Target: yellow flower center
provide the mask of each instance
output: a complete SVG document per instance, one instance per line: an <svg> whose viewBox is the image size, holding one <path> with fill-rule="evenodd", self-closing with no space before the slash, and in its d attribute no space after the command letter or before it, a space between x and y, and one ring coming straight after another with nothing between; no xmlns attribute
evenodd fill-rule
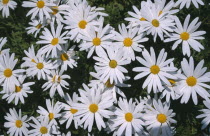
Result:
<svg viewBox="0 0 210 136"><path fill-rule="evenodd" d="M140 17L140 21L146 21L146 19L142 17L141 19Z"/></svg>
<svg viewBox="0 0 210 136"><path fill-rule="evenodd" d="M12 70L8 68L4 70L4 76L8 78L12 76Z"/></svg>
<svg viewBox="0 0 210 136"><path fill-rule="evenodd" d="M94 46L98 46L101 45L101 39L96 37L96 38L93 39L92 42Z"/></svg>
<svg viewBox="0 0 210 136"><path fill-rule="evenodd" d="M133 42L131 38L125 38L123 42L124 44L124 46L129 47L131 46Z"/></svg>
<svg viewBox="0 0 210 136"><path fill-rule="evenodd" d="M67 59L69 58L68 55L66 53L64 53L60 55L60 59L63 61L69 60Z"/></svg>
<svg viewBox="0 0 210 136"><path fill-rule="evenodd" d="M188 32L184 32L180 34L180 39L184 40L188 40L190 38L190 34Z"/></svg>
<svg viewBox="0 0 210 136"><path fill-rule="evenodd" d="M131 122L133 118L133 117L132 113L126 113L125 115L125 119L127 122Z"/></svg>
<svg viewBox="0 0 210 136"><path fill-rule="evenodd" d="M158 15L159 16L164 12L161 10Z"/></svg>
<svg viewBox="0 0 210 136"><path fill-rule="evenodd" d="M116 68L117 66L117 61L113 60L112 59L109 63L109 66L112 68Z"/></svg>
<svg viewBox="0 0 210 136"><path fill-rule="evenodd" d="M37 4L38 9L39 8L43 8L45 6L45 2L41 0L42 1L38 1Z"/></svg>
<svg viewBox="0 0 210 136"><path fill-rule="evenodd" d="M191 76L192 77L188 77L186 80L186 81L189 87L190 85L191 87L196 85L197 81L197 79L195 77Z"/></svg>
<svg viewBox="0 0 210 136"><path fill-rule="evenodd" d="M150 67L150 70L152 74L158 74L160 70L159 66L155 65L154 65Z"/></svg>
<svg viewBox="0 0 210 136"><path fill-rule="evenodd" d="M70 112L73 114L77 113L79 111L76 109L70 109Z"/></svg>
<svg viewBox="0 0 210 136"><path fill-rule="evenodd" d="M166 115L164 114L158 114L157 116L157 120L161 123L165 123L167 119Z"/></svg>
<svg viewBox="0 0 210 136"><path fill-rule="evenodd" d="M79 28L84 29L86 28L87 22L84 20L80 21L78 24Z"/></svg>
<svg viewBox="0 0 210 136"><path fill-rule="evenodd" d="M51 14L55 15L59 12L58 7L59 6L54 6L50 9L54 12L51 12Z"/></svg>
<svg viewBox="0 0 210 136"><path fill-rule="evenodd" d="M15 86L15 91L16 93L20 92L22 88L19 86Z"/></svg>
<svg viewBox="0 0 210 136"><path fill-rule="evenodd" d="M92 104L89 106L89 110L93 113L97 112L98 110L98 105L96 104Z"/></svg>
<svg viewBox="0 0 210 136"><path fill-rule="evenodd" d="M52 45L54 46L58 44L59 40L58 38L53 38L51 42Z"/></svg>
<svg viewBox="0 0 210 136"><path fill-rule="evenodd" d="M152 20L152 25L155 27L159 27L160 24L158 20L157 19L153 19L155 20Z"/></svg>
<svg viewBox="0 0 210 136"><path fill-rule="evenodd" d="M175 86L176 81L174 80L170 80L172 79L168 80L171 84L173 86Z"/></svg>
<svg viewBox="0 0 210 136"><path fill-rule="evenodd" d="M4 4L8 4L9 0L2 0L3 5Z"/></svg>
<svg viewBox="0 0 210 136"><path fill-rule="evenodd" d="M35 66L39 69L43 69L44 66L43 63L37 63L37 66Z"/></svg>
<svg viewBox="0 0 210 136"><path fill-rule="evenodd" d="M39 24L35 27L38 29L40 29L42 26L42 24Z"/></svg>
<svg viewBox="0 0 210 136"><path fill-rule="evenodd" d="M49 120L55 119L54 118L54 114L53 113L49 113L48 117L49 115Z"/></svg>
<svg viewBox="0 0 210 136"><path fill-rule="evenodd" d="M40 130L41 134L46 134L48 131L49 130L45 127L41 127Z"/></svg>
<svg viewBox="0 0 210 136"><path fill-rule="evenodd" d="M21 120L16 120L15 124L17 128L21 128L22 126L23 125Z"/></svg>
<svg viewBox="0 0 210 136"><path fill-rule="evenodd" d="M34 59L31 59L31 62L37 63L36 62Z"/></svg>
<svg viewBox="0 0 210 136"><path fill-rule="evenodd" d="M106 87L109 88L113 87L114 85L114 83L112 83L111 85L110 80L109 78L105 84Z"/></svg>

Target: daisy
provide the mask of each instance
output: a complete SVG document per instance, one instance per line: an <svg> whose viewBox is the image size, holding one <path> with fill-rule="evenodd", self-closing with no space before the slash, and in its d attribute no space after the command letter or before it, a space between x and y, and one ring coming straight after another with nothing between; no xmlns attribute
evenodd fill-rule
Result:
<svg viewBox="0 0 210 136"><path fill-rule="evenodd" d="M177 77L172 74L171 73L171 72L175 72L178 69L174 67L169 67L168 64L169 64L174 60L173 58L171 59L166 60L167 56L167 53L163 48L160 52L157 59L153 48L151 46L150 51L150 53L145 49L142 54L144 58L138 57L135 58L145 67L139 67L133 68L133 71L137 72L141 72L135 76L134 79L135 80L142 78L148 75L149 75L144 82L142 88L144 89L146 86L147 88L148 93L150 93L153 87L154 94L155 93L156 93L163 90L163 86L161 82L162 82L169 86L171 85L168 79L176 79Z"/></svg>
<svg viewBox="0 0 210 136"><path fill-rule="evenodd" d="M26 16L28 16L32 14L31 19L33 19L38 15L39 18L42 23L44 19L44 16L46 16L46 18L50 18L50 14L49 13L53 11L49 8L52 6L56 6L55 4L50 2L47 0L31 0L29 1L23 1L23 2L22 6L25 7L32 8L27 14Z"/></svg>
<svg viewBox="0 0 210 136"><path fill-rule="evenodd" d="M15 1L11 0L0 0L0 12L2 9L2 16L7 18L10 14L9 8L11 8L13 10L16 8L17 4Z"/></svg>
<svg viewBox="0 0 210 136"><path fill-rule="evenodd" d="M22 74L22 73L26 71L22 69L18 69L14 70L15 66L16 65L18 60L14 58L15 56L14 52L10 57L9 53L7 53L2 57L0 57L0 84L2 84L6 93L9 93L14 91L15 90L15 86L20 86L20 84L17 79L18 76Z"/></svg>
<svg viewBox="0 0 210 136"><path fill-rule="evenodd" d="M173 110L169 109L169 106L171 106L167 103L163 104L160 100L156 101L157 100L153 100L153 106L147 105L147 109L145 114L144 114L143 118L145 121L145 125L147 126L147 130L149 131L152 136L161 136L159 135L166 136L170 136L172 135L172 131L171 124L173 124L177 122L172 118L177 114L173 113Z"/></svg>
<svg viewBox="0 0 210 136"><path fill-rule="evenodd" d="M58 59L57 57L55 63L59 66L61 66L61 70L62 69L66 71L68 68L69 66L72 70L75 67L77 67L77 63L76 60L80 58L77 56L76 55L76 51L74 50L76 46L77 45L72 46L69 50L69 44L68 44L61 46L62 50L60 51L58 51Z"/></svg>
<svg viewBox="0 0 210 136"><path fill-rule="evenodd" d="M180 5L180 9L184 8L185 5L187 9L188 7L189 9L191 2L192 2L196 8L199 8L199 3L200 5L204 5L204 4L202 0L179 0L175 3L174 7L176 7Z"/></svg>
<svg viewBox="0 0 210 136"><path fill-rule="evenodd" d="M100 132L101 128L106 128L105 123L103 120L103 118L110 118L111 115L113 115L112 111L109 110L109 109L113 104L112 96L108 95L105 95L101 94L101 92L100 88L96 89L92 88L93 89L89 89L85 84L83 84L83 88L86 90L79 89L80 95L79 101L80 103L73 104L73 109L77 109L79 111L75 113L76 118L77 117L81 119L78 121L78 125L84 124L84 128L85 130L88 126L88 131L89 133L92 129L92 127L95 119L96 125L97 127Z"/></svg>
<svg viewBox="0 0 210 136"><path fill-rule="evenodd" d="M24 98L24 97L28 97L28 94L33 93L33 92L30 88L31 85L35 84L35 82L30 82L24 83L24 81L26 78L26 76L19 76L18 81L20 82L20 86L15 86L15 91L10 94L6 93L3 95L2 99L7 99L8 103L13 102L11 101L15 100L15 105L17 105L20 100L23 104L25 103Z"/></svg>
<svg viewBox="0 0 210 136"><path fill-rule="evenodd" d="M210 86L207 84L205 83L210 82L210 72L206 72L207 68L202 66L204 65L204 60L200 61L196 67L194 67L194 61L192 57L190 57L189 62L184 58L182 62L181 61L181 66L183 73L177 74L177 77L180 78L180 91L182 95L181 103L186 103L188 102L191 95L192 95L192 98L195 105L197 105L198 101L197 97L197 93L202 97L207 100L209 96L210 98L210 94L206 91L206 89L210 89Z"/></svg>
<svg viewBox="0 0 210 136"><path fill-rule="evenodd" d="M144 47L144 46L140 44L140 43L148 41L148 38L143 38L143 35L141 34L137 34L138 30L137 28L129 28L127 31L125 24L120 25L122 26L119 25L118 30L119 28L120 33L119 33L115 31L112 32L116 35L115 36L113 39L116 41L112 44L114 44L114 46L122 48L120 47L122 47L126 57L133 60L134 62L135 58L135 54L134 51L141 52L143 47Z"/></svg>
<svg viewBox="0 0 210 136"><path fill-rule="evenodd" d="M157 36L159 36L161 40L164 40L163 34L169 35L169 32L173 32L173 28L175 24L173 19L169 18L167 12L162 12L162 14L159 14L160 11L159 10L155 5L150 6L145 6L142 10L142 16L147 20L145 21L141 21L141 25L147 33L148 36L150 33L154 36L153 37L155 43L156 41Z"/></svg>
<svg viewBox="0 0 210 136"><path fill-rule="evenodd" d="M35 54L34 47L32 44L31 47L28 48L28 51L24 50L24 54L25 53L27 57L23 57L22 60L26 61L25 62L21 64L21 68L28 67L32 66L31 65L31 62L36 63L38 62L37 56L41 56L40 55L38 52L37 55Z"/></svg>
<svg viewBox="0 0 210 136"><path fill-rule="evenodd" d="M205 99L207 100L203 101L203 104L208 108L206 109L199 110L204 113L202 114L197 116L196 118L204 118L201 123L202 125L202 129L201 127L202 131L204 129L209 125L210 121L210 113L209 115L210 111L210 105L209 107L210 103L210 100L209 99Z"/></svg>
<svg viewBox="0 0 210 136"><path fill-rule="evenodd" d="M28 129L29 125L27 123L28 119L27 121L27 115L26 115L22 117L22 114L20 109L19 111L19 115L17 112L14 107L12 110L10 107L9 112L11 113L6 113L6 116L4 118L8 121L4 123L4 127L10 129L7 132L8 135L13 136L13 135L16 136L28 135Z"/></svg>
<svg viewBox="0 0 210 136"><path fill-rule="evenodd" d="M37 36L38 33L39 35L40 30L45 27L46 24L38 20L34 20L36 19L32 20L32 22L29 22L30 27L28 27L26 28L27 32L27 34L34 34L35 39Z"/></svg>
<svg viewBox="0 0 210 136"><path fill-rule="evenodd" d="M136 105L135 102L131 101L133 100L131 98L128 102L126 99L122 99L120 98L118 102L119 109L118 106L115 112L114 112L116 117L117 118L113 120L114 123L112 127L116 128L117 130L117 135L119 136L121 135L132 136L132 134L137 133L141 134L143 130L143 127L144 123L140 117L144 114L138 114L140 113L138 112L143 110L143 104Z"/></svg>
<svg viewBox="0 0 210 136"><path fill-rule="evenodd" d="M62 103L62 105L64 112L60 114L62 114L62 117L59 122L61 123L59 124L64 124L65 121L66 123L66 128L67 130L70 126L72 122L73 121L74 121L74 125L77 130L78 128L78 121L75 117L75 113L79 112L78 111L78 109L73 109L72 107L74 103L78 103L79 99L78 95L74 92L72 98L68 95L70 94L66 94L64 98L65 98L66 103Z"/></svg>
<svg viewBox="0 0 210 136"><path fill-rule="evenodd" d="M122 66L130 63L130 59L129 61L124 55L124 53L122 49L122 48L115 50L114 51L111 47L107 48L107 54L99 54L98 58L97 56L93 57L94 60L99 61L96 64L95 68L97 72L97 75L101 78L99 79L105 83L108 79L110 79L110 83L116 82L117 84L118 80L120 83L123 83L123 80L125 80L125 75L124 77L123 73L127 73L128 71L123 67Z"/></svg>
<svg viewBox="0 0 210 136"><path fill-rule="evenodd" d="M166 39L165 42L176 41L173 45L172 48L172 50L176 49L179 44L182 43L182 49L183 55L186 55L186 53L189 58L191 53L190 51L190 47L191 47L195 50L199 52L202 50L200 49L204 49L203 45L202 45L196 40L201 40L205 38L201 35L203 35L207 32L203 31L196 31L199 27L201 24L201 22L198 22L199 17L195 18L189 25L190 15L188 15L185 20L184 23L184 25L182 26L179 19L177 18L175 18L175 20L177 28L174 31L177 33L172 33L172 35L168 36L170 37Z"/></svg>
<svg viewBox="0 0 210 136"><path fill-rule="evenodd" d="M2 48L5 44L7 42L7 38L5 37L0 37L0 57L3 57L3 54L4 56L7 52L8 54L10 49L2 49Z"/></svg>
<svg viewBox="0 0 210 136"><path fill-rule="evenodd" d="M64 98L64 93L62 88L68 89L69 83L64 80L69 79L70 79L70 76L68 75L64 75L63 72L65 72L61 69L60 71L56 70L57 71L53 70L52 70L50 75L47 75L48 79L48 80L45 84L44 83L42 87L44 90L42 91L45 91L49 89L50 87L50 97L52 98L55 94L56 90L62 98L63 96Z"/></svg>
<svg viewBox="0 0 210 136"><path fill-rule="evenodd" d="M61 33L61 32L63 28L63 27L64 26L59 23L57 27L57 28L56 30L54 26L55 24L53 22L50 24L51 32L46 28L44 28L44 32L43 30L41 37L40 35L41 40L35 43L40 44L44 44L45 46L44 45L41 49L40 47L40 52L41 54L45 54L46 52L46 57L48 57L50 53L51 55L51 57L57 57L58 53L58 50L62 50L61 45L67 43L66 39L67 39L69 38L65 36L67 32L68 31Z"/></svg>
<svg viewBox="0 0 210 136"><path fill-rule="evenodd" d="M38 106L38 110L37 111L40 115L39 119L40 118L42 118L43 117L49 119L50 123L50 124L55 125L57 125L57 121L54 119L57 119L61 117L60 110L61 112L62 106L61 108L61 104L58 100L54 105L53 99L52 102L50 99L46 99L46 102L47 110L40 106Z"/></svg>
<svg viewBox="0 0 210 136"><path fill-rule="evenodd" d="M112 42L111 41L111 37L113 37L113 34L110 34L110 32L111 28L109 24L104 27L103 26L104 18L101 18L98 23L99 23L99 27L96 27L98 28L92 26L86 31L82 34L81 38L83 41L83 42L80 46L80 50L88 50L88 53L87 58L90 58L95 50L96 54L105 54L105 53L104 49L108 46L110 46Z"/></svg>
<svg viewBox="0 0 210 136"><path fill-rule="evenodd" d="M29 136L51 136L51 124L49 123L49 119L47 118L42 118L39 120L35 119L37 118L32 117L31 119L31 121L32 119L35 124L30 123L30 126L34 128L32 129L28 132Z"/></svg>

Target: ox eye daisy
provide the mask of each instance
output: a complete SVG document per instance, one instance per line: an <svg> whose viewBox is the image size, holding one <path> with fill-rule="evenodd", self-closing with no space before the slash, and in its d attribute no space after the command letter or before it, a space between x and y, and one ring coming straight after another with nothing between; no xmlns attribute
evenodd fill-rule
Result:
<svg viewBox="0 0 210 136"><path fill-rule="evenodd" d="M10 14L10 8L13 10L16 8L17 4L15 1L11 0L0 0L0 12L2 9L2 16L7 18Z"/></svg>
<svg viewBox="0 0 210 136"><path fill-rule="evenodd" d="M197 116L196 118L204 118L201 123L202 125L201 129L203 130L204 129L209 125L210 121L210 113L209 115L210 111L210 100L208 99L204 101L203 102L203 103L206 107L208 109L203 109L199 111L204 112L202 114Z"/></svg>
<svg viewBox="0 0 210 136"><path fill-rule="evenodd" d="M3 57L3 54L4 56L7 52L8 54L10 49L3 49L3 47L6 43L7 42L7 38L5 37L0 37L0 57Z"/></svg>
<svg viewBox="0 0 210 136"><path fill-rule="evenodd" d="M28 27L26 28L27 32L27 34L34 34L35 39L37 37L37 33L38 35L40 31L45 25L45 23L40 22L42 21L36 20L32 20L32 22L29 22L30 27Z"/></svg>

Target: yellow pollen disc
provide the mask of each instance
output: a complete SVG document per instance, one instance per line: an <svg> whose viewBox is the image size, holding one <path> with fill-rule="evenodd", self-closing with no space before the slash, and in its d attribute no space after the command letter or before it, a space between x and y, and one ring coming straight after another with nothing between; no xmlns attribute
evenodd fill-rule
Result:
<svg viewBox="0 0 210 136"><path fill-rule="evenodd" d="M73 115L74 114L79 111L76 109L70 109L70 111Z"/></svg>
<svg viewBox="0 0 210 136"><path fill-rule="evenodd" d="M159 16L164 12L162 11L160 11L158 15Z"/></svg>
<svg viewBox="0 0 210 136"><path fill-rule="evenodd" d="M192 77L188 77L186 80L186 84L187 82L188 86L192 86L191 87L196 85L197 81L197 79L195 77L191 76Z"/></svg>
<svg viewBox="0 0 210 136"><path fill-rule="evenodd" d="M125 115L125 119L127 122L131 122L133 118L133 117L132 113L126 113Z"/></svg>
<svg viewBox="0 0 210 136"><path fill-rule="evenodd" d="M117 66L117 61L113 60L112 59L109 63L109 66L112 68L116 68Z"/></svg>
<svg viewBox="0 0 210 136"><path fill-rule="evenodd" d="M43 8L45 6L45 2L41 0L42 1L38 1L37 4L38 9L39 8Z"/></svg>
<svg viewBox="0 0 210 136"><path fill-rule="evenodd" d="M53 82L55 82L56 78L56 76L53 76L52 81Z"/></svg>
<svg viewBox="0 0 210 136"><path fill-rule="evenodd" d="M41 127L40 130L41 134L46 134L48 131L49 130L45 127Z"/></svg>
<svg viewBox="0 0 210 136"><path fill-rule="evenodd" d="M168 80L171 84L173 87L175 85L176 81L169 79L171 80Z"/></svg>
<svg viewBox="0 0 210 136"><path fill-rule="evenodd" d="M59 6L54 6L50 9L54 12L51 12L51 14L55 15L59 12L58 7Z"/></svg>
<svg viewBox="0 0 210 136"><path fill-rule="evenodd" d="M31 62L37 63L36 62L34 59L31 59Z"/></svg>
<svg viewBox="0 0 210 136"><path fill-rule="evenodd" d="M157 19L153 19L155 20L152 20L152 25L155 27L159 27L160 24L158 20Z"/></svg>
<svg viewBox="0 0 210 136"><path fill-rule="evenodd" d="M142 17L141 19L140 17L140 21L146 21L146 19Z"/></svg>
<svg viewBox="0 0 210 136"><path fill-rule="evenodd" d="M2 0L3 5L4 4L8 4L9 0Z"/></svg>
<svg viewBox="0 0 210 136"><path fill-rule="evenodd" d="M184 40L188 40L190 37L189 33L185 32L184 32L180 34L180 39Z"/></svg>
<svg viewBox="0 0 210 136"><path fill-rule="evenodd" d="M39 24L35 27L38 29L40 29L42 26L42 24Z"/></svg>
<svg viewBox="0 0 210 136"><path fill-rule="evenodd" d="M61 80L60 76L59 75L57 81L59 84Z"/></svg>
<svg viewBox="0 0 210 136"><path fill-rule="evenodd" d="M43 69L44 66L43 63L37 63L37 66L35 66L39 69Z"/></svg>
<svg viewBox="0 0 210 136"><path fill-rule="evenodd" d="M113 87L114 85L114 83L112 83L111 85L110 80L109 78L105 84L106 87L109 88Z"/></svg>
<svg viewBox="0 0 210 136"><path fill-rule="evenodd" d="M92 104L89 106L89 110L93 113L97 112L98 110L98 105L96 104Z"/></svg>
<svg viewBox="0 0 210 136"><path fill-rule="evenodd" d="M101 39L96 37L96 38L93 39L92 42L94 46L98 46L101 45Z"/></svg>
<svg viewBox="0 0 210 136"><path fill-rule="evenodd" d="M84 20L80 21L78 24L79 28L84 29L86 28L87 22Z"/></svg>
<svg viewBox="0 0 210 136"><path fill-rule="evenodd" d="M8 78L12 76L12 70L8 68L4 70L4 76Z"/></svg>
<svg viewBox="0 0 210 136"><path fill-rule="evenodd" d="M53 113L49 113L49 115L48 115L50 120L54 119L54 114Z"/></svg>
<svg viewBox="0 0 210 136"><path fill-rule="evenodd" d="M21 128L22 126L23 125L21 120L16 120L15 124L17 128Z"/></svg>
<svg viewBox="0 0 210 136"><path fill-rule="evenodd" d="M158 74L160 70L159 66L155 65L154 65L150 67L150 70L152 74Z"/></svg>
<svg viewBox="0 0 210 136"><path fill-rule="evenodd" d="M125 38L123 42L124 44L124 46L129 47L133 44L133 42L131 38Z"/></svg>
<svg viewBox="0 0 210 136"><path fill-rule="evenodd" d="M64 53L60 55L60 59L63 61L69 60L67 59L69 58L68 55L66 53Z"/></svg>
<svg viewBox="0 0 210 136"><path fill-rule="evenodd" d="M15 91L16 93L21 91L22 88L19 86L15 86Z"/></svg>
<svg viewBox="0 0 210 136"><path fill-rule="evenodd" d="M57 38L53 38L51 42L52 45L54 46L58 44L59 43L59 39Z"/></svg>
<svg viewBox="0 0 210 136"><path fill-rule="evenodd" d="M161 123L165 123L167 119L166 115L164 114L158 114L157 116L157 120Z"/></svg>

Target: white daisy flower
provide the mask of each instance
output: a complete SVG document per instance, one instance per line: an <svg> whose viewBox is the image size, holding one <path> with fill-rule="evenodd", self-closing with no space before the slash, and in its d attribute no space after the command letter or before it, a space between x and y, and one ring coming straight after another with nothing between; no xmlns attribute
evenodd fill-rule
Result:
<svg viewBox="0 0 210 136"><path fill-rule="evenodd" d="M58 50L62 50L61 45L67 43L66 39L67 39L69 38L65 36L67 32L68 31L61 33L61 32L63 28L63 27L64 26L59 23L57 27L57 29L55 29L54 25L56 25L52 22L50 25L51 29L51 33L47 28L44 28L44 32L43 30L41 37L40 35L41 40L35 43L40 44L44 44L45 46L44 45L41 49L40 47L40 52L41 54L45 54L46 52L46 57L47 57L51 54L52 59L53 57L57 57L58 53Z"/></svg>
<svg viewBox="0 0 210 136"><path fill-rule="evenodd" d="M10 49L3 49L3 47L7 41L7 38L5 37L0 37L0 57L4 57L2 56L5 55L7 53L9 53Z"/></svg>
<svg viewBox="0 0 210 136"><path fill-rule="evenodd" d="M42 117L47 118L48 118L50 122L50 124L55 125L57 125L57 121L54 119L57 119L61 117L60 110L61 112L62 106L61 108L61 104L58 100L54 105L54 101L53 100L51 101L50 99L46 99L46 102L47 110L40 106L38 106L38 110L37 111L40 115L39 119L40 118L44 118Z"/></svg>
<svg viewBox="0 0 210 136"><path fill-rule="evenodd" d="M104 27L103 26L104 18L100 18L98 24L99 22L99 27L94 27L92 26L85 31L82 35L81 38L83 41L82 45L81 43L80 46L80 50L88 50L88 54L87 58L90 58L95 50L96 54L105 54L105 50L107 46L110 46L112 42L111 41L111 37L113 37L113 34L110 34L110 32L111 28L109 24Z"/></svg>
<svg viewBox="0 0 210 136"><path fill-rule="evenodd" d="M61 46L62 50L60 51L58 51L58 59L57 57L55 63L60 66L62 67L60 68L66 71L68 68L69 66L72 70L75 67L77 67L77 63L76 60L80 58L77 56L76 55L76 51L74 50L76 46L77 45L72 46L69 50L68 47L69 49L69 44L68 44Z"/></svg>
<svg viewBox="0 0 210 136"><path fill-rule="evenodd" d="M32 44L31 47L28 48L28 51L24 50L24 54L25 53L27 57L23 57L22 60L26 61L25 62L21 64L21 68L28 67L32 66L31 65L31 62L36 63L38 62L37 56L41 56L40 55L38 52L37 55L35 54L34 47Z"/></svg>
<svg viewBox="0 0 210 136"><path fill-rule="evenodd" d="M120 33L116 32L117 31L112 31L115 35L116 36L112 38L116 41L113 43L115 47L119 47L124 49L122 50L126 53L124 55L128 58L133 60L134 62L135 58L135 54L134 51L141 52L144 46L140 44L140 43L148 41L148 38L143 38L143 34L137 34L138 30L138 28L129 28L127 31L125 24L120 25L118 27Z"/></svg>
<svg viewBox="0 0 210 136"><path fill-rule="evenodd" d="M63 96L64 98L64 93L62 88L68 89L70 88L68 88L69 84L69 83L64 80L69 79L70 79L70 76L68 75L64 75L63 72L65 72L61 69L60 71L56 70L57 71L53 70L52 70L50 75L47 75L48 79L48 80L45 84L44 83L42 87L44 90L42 91L45 91L49 89L50 87L50 97L52 98L55 94L56 90L62 98Z"/></svg>
<svg viewBox="0 0 210 136"><path fill-rule="evenodd" d="M130 59L129 61L124 55L124 52L122 48L116 49L118 50L113 50L114 49L110 48L111 47L107 48L107 54L100 54L98 57L94 56L93 59L97 61L96 64L95 68L97 72L98 77L100 77L100 80L104 82L104 83L110 79L110 83L117 82L123 83L123 80L125 80L125 77L123 73L127 73L128 71L123 67L122 66L130 63Z"/></svg>
<svg viewBox="0 0 210 136"><path fill-rule="evenodd" d="M12 110L10 107L9 112L11 113L6 113L6 116L4 118L9 122L5 122L4 125L4 127L10 129L6 132L11 136L20 136L24 135L27 136L28 134L28 129L29 125L27 124L28 118L27 120L27 115L26 115L22 117L22 114L20 109L18 114L14 107Z"/></svg>
<svg viewBox="0 0 210 136"><path fill-rule="evenodd" d="M156 101L157 100L153 100L153 106L147 105L147 109L145 114L144 114L143 118L145 121L145 125L147 126L147 130L149 131L152 136L172 136L171 124L177 123L176 122L173 118L175 115L176 114L172 112L174 111L168 108L171 106L167 103L163 104L160 100Z"/></svg>
<svg viewBox="0 0 210 136"><path fill-rule="evenodd" d="M199 52L202 50L200 49L204 49L203 45L202 45L196 40L201 40L205 38L201 35L203 35L207 33L204 31L196 31L199 27L201 24L201 22L198 22L199 17L195 18L189 25L190 15L188 15L185 20L183 27L182 24L181 25L180 21L176 16L175 20L177 28L174 31L177 33L173 33L163 42L177 41L173 44L172 49L172 50L176 49L179 44L182 43L182 49L183 55L186 55L186 53L189 58L191 53L190 51L190 47L191 47L195 50Z"/></svg>
<svg viewBox="0 0 210 136"><path fill-rule="evenodd" d="M35 124L30 123L30 126L34 128L32 129L28 132L29 136L51 136L51 126L53 126L49 123L49 119L47 118L40 118L40 120L37 120L37 119L33 117L31 118Z"/></svg>
<svg viewBox="0 0 210 136"><path fill-rule="evenodd" d="M35 39L37 36L38 33L39 35L40 30L45 27L45 23L40 22L42 21L36 20L32 20L32 22L29 22L30 27L28 27L26 28L27 32L27 34L34 34Z"/></svg>
<svg viewBox="0 0 210 136"><path fill-rule="evenodd" d="M177 74L177 77L180 78L180 91L182 95L181 103L186 103L188 102L191 95L192 95L192 99L195 105L197 105L198 101L197 97L197 93L202 97L207 100L209 96L210 98L210 94L206 91L206 89L210 89L210 86L207 84L205 83L210 82L210 72L206 72L207 68L202 66L204 65L204 60L200 61L196 67L194 69L194 61L192 57L190 57L189 62L184 58L182 62L181 61L181 66L183 73L181 74Z"/></svg>
<svg viewBox="0 0 210 136"><path fill-rule="evenodd" d="M139 112L143 110L143 106L144 107L142 103L137 105L136 104L136 103L132 101L132 99L131 98L128 102L126 99L122 99L120 98L118 102L119 109L118 106L115 112L116 119L112 119L114 123L112 127L116 128L117 130L117 135L120 136L122 135L131 136L136 133L142 134L143 130L143 128L144 122L140 118L143 114L141 115Z"/></svg>
<svg viewBox="0 0 210 136"><path fill-rule="evenodd" d="M184 8L185 5L187 9L188 8L189 8L192 2L196 8L199 8L199 4L202 5L204 5L204 2L201 0L179 0L175 3L174 7L176 7L180 5L180 9Z"/></svg>
<svg viewBox="0 0 210 136"><path fill-rule="evenodd" d="M101 94L101 88L97 88L97 89L94 88L90 89L84 84L83 83L83 88L86 90L79 89L80 95L81 96L79 99L80 103L73 104L73 109L77 109L79 111L75 113L76 118L77 117L81 119L79 120L78 121L79 125L84 124L84 129L88 128L89 133L92 129L92 127L95 119L96 125L97 127L100 132L101 128L105 128L106 126L104 120L103 122L103 118L110 118L111 115L113 115L112 111L109 110L109 109L113 104L112 95L105 95Z"/></svg>
<svg viewBox="0 0 210 136"><path fill-rule="evenodd" d="M168 85L169 86L171 85L168 79L176 79L177 77L172 74L171 73L171 72L175 72L178 69L175 67L169 67L168 65L174 60L173 58L171 59L166 60L167 56L167 52L165 52L165 49L162 49L159 54L157 59L153 48L151 46L150 51L150 55L149 53L146 49L142 52L143 58L139 57L136 57L136 59L145 67L139 67L133 68L133 71L137 72L141 72L135 76L134 79L135 80L142 78L148 75L149 75L144 82L142 86L143 90L146 86L147 88L148 93L150 93L153 87L154 94L155 93L156 93L163 90L163 86L161 82L162 82Z"/></svg>
<svg viewBox="0 0 210 136"><path fill-rule="evenodd" d="M2 9L2 16L7 18L10 14L9 8L10 9L11 8L13 10L16 8L17 4L15 1L11 0L0 0L0 12Z"/></svg>
<svg viewBox="0 0 210 136"><path fill-rule="evenodd" d="M173 19L172 19L167 16L169 14L166 12L161 12L163 13L159 15L159 9L154 5L150 6L145 6L142 10L142 16L146 19L145 21L141 21L141 25L144 29L144 32L145 30L148 36L151 33L153 36L154 41L156 41L157 35L159 36L161 40L164 40L163 34L169 35L169 32L173 32L173 28L175 24Z"/></svg>
<svg viewBox="0 0 210 136"><path fill-rule="evenodd" d="M26 76L19 76L18 81L20 82L20 86L15 86L15 91L10 94L4 92L5 91L1 92L2 94L3 92L5 93L2 97L2 99L6 99L8 102L9 103L13 101L14 99L15 101L15 105L17 105L20 100L23 104L25 103L24 98L24 97L28 97L28 94L33 93L33 92L30 88L31 85L35 84L35 82L30 82L24 83L24 81L26 78Z"/></svg>
<svg viewBox="0 0 210 136"><path fill-rule="evenodd" d="M209 125L210 121L210 113L209 115L210 111L210 100L209 99L205 99L207 100L203 101L203 104L208 108L206 109L199 110L204 113L202 114L197 116L196 118L204 118L201 123L202 125L202 129L201 127L202 131L204 129Z"/></svg>
<svg viewBox="0 0 210 136"><path fill-rule="evenodd" d="M74 122L74 126L77 130L78 128L78 121L75 117L75 113L79 112L78 111L78 109L73 109L72 107L74 103L78 103L79 99L78 95L74 92L72 98L68 95L70 94L66 94L64 98L65 98L66 103L62 103L62 105L64 112L60 114L62 114L62 117L59 122L61 123L59 124L64 124L65 121L66 123L66 128L67 130L70 126L73 120Z"/></svg>
<svg viewBox="0 0 210 136"><path fill-rule="evenodd" d="M22 73L26 71L22 69L18 69L14 70L15 66L16 65L18 60L14 58L15 56L14 52L10 57L9 53L7 53L2 57L0 57L0 84L2 84L6 93L9 93L14 91L15 90L15 86L20 86L20 84L17 79L18 76L22 74Z"/></svg>
<svg viewBox="0 0 210 136"><path fill-rule="evenodd" d="M33 19L38 15L39 18L41 22L43 22L45 15L47 19L48 18L51 18L49 13L53 11L49 8L52 6L57 6L53 3L51 3L47 0L31 0L29 1L23 1L23 2L22 6L25 7L33 8L27 13L26 17L27 16L28 16L32 14L31 19Z"/></svg>

